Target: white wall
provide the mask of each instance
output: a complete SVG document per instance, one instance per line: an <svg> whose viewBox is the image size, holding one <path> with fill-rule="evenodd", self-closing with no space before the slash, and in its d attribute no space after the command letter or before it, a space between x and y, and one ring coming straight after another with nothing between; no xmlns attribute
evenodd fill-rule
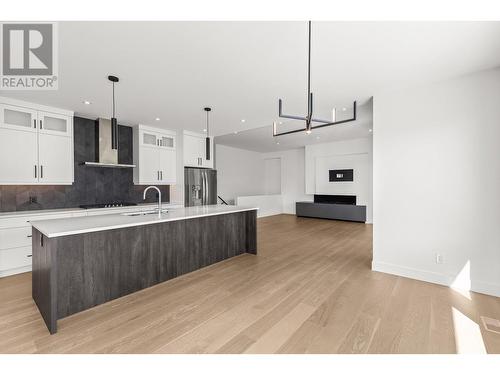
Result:
<svg viewBox="0 0 500 375"><path fill-rule="evenodd" d="M281 160L281 194L283 201L283 213L295 214L295 204L297 201L308 200L312 200L312 196L305 195L305 180L304 157L304 148L295 149L261 154L263 159L278 158Z"/></svg>
<svg viewBox="0 0 500 375"><path fill-rule="evenodd" d="M367 223L372 223L372 203L373 199L372 186L372 139L371 138L361 138L350 140L311 145L305 146L305 192L309 194L357 195L357 204L367 206ZM354 175L353 182L329 182L329 175L328 173L330 169L354 169Z"/></svg>
<svg viewBox="0 0 500 375"><path fill-rule="evenodd" d="M267 194L265 195L241 196L237 197L236 202L237 205L253 207L258 207L257 217L264 217L274 215L283 214L283 200L281 195L275 195Z"/></svg>
<svg viewBox="0 0 500 375"><path fill-rule="evenodd" d="M281 194L281 158L268 158L264 160L264 180L265 194L270 195L277 195Z"/></svg>
<svg viewBox="0 0 500 375"><path fill-rule="evenodd" d="M244 150L217 144L215 147L215 167L217 170L217 185L218 195L229 203L234 203L236 198L240 196L261 195L265 194L264 164L261 153Z"/></svg>
<svg viewBox="0 0 500 375"><path fill-rule="evenodd" d="M374 236L373 269L448 285L460 274L467 277L467 269L470 265L470 281L472 290L500 296L500 70L493 70L410 90L377 94L374 98ZM443 264L436 264L436 252L443 255Z"/></svg>

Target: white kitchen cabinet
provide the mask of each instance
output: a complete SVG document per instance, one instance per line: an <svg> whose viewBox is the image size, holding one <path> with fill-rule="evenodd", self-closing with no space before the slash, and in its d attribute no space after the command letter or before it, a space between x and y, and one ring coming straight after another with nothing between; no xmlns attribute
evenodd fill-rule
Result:
<svg viewBox="0 0 500 375"><path fill-rule="evenodd" d="M72 137L58 136L47 134L39 134L39 169L38 174L39 182L55 184L71 184L73 179L73 158L68 157L72 152Z"/></svg>
<svg viewBox="0 0 500 375"><path fill-rule="evenodd" d="M172 131L150 127L142 125L139 125L134 128L134 163L136 167L134 170L134 184L143 185L147 184L166 185L176 184L176 133Z"/></svg>
<svg viewBox="0 0 500 375"><path fill-rule="evenodd" d="M5 128L16 130L24 130L36 132L37 115L37 111L33 109L26 108L5 104L0 104L0 127Z"/></svg>
<svg viewBox="0 0 500 375"><path fill-rule="evenodd" d="M27 211L26 216L22 215L17 215L10 218L0 218L0 277L7 276L23 272L27 272L31 270L32 248L32 231L30 221L67 218L76 216L80 216L80 213L55 213L44 215L34 214Z"/></svg>
<svg viewBox="0 0 500 375"><path fill-rule="evenodd" d="M15 130L11 128L2 128L0 130L0 184L34 184L38 183L38 138L36 132L21 130Z"/></svg>
<svg viewBox="0 0 500 375"><path fill-rule="evenodd" d="M37 185L72 184L74 180L73 151L73 112L31 103L24 102L8 98L0 97L0 161L0 184L9 185L24 184Z"/></svg>
<svg viewBox="0 0 500 375"><path fill-rule="evenodd" d="M140 184L155 184L159 182L160 178L159 154L159 150L155 148L145 147L139 150L139 158L138 162L134 160L137 170Z"/></svg>
<svg viewBox="0 0 500 375"><path fill-rule="evenodd" d="M176 184L176 150L168 149L160 149L159 158L160 179L162 183L167 184Z"/></svg>
<svg viewBox="0 0 500 375"><path fill-rule="evenodd" d="M213 146L213 137L210 137L210 160L206 159L206 136L202 134L195 133L187 131L184 131L183 138L183 146L184 166L190 167L209 168L213 168L214 149Z"/></svg>
<svg viewBox="0 0 500 375"><path fill-rule="evenodd" d="M72 123L71 118L65 115L54 113L45 112L39 111L37 115L40 134L49 134L59 136L68 136L68 137L72 135Z"/></svg>

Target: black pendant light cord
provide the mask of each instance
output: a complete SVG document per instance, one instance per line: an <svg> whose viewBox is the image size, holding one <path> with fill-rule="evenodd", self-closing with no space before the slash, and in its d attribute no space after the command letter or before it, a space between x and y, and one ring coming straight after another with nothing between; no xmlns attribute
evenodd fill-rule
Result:
<svg viewBox="0 0 500 375"><path fill-rule="evenodd" d="M352 118L337 121L333 120L326 120L313 117L314 108L313 107L314 100L313 99L313 94L311 91L311 55L312 25L312 21L308 21L308 46L307 69L307 112L305 116L301 116L284 114L282 108L282 99L278 98L278 116L281 118L285 118L295 120L305 121L306 126L305 129L298 129L281 132L277 131L276 122L273 122L273 137L300 132L305 130L307 134L311 134L312 130L318 128L356 121L357 117L357 109L356 101L353 102L353 114ZM320 123L320 125L313 126L312 122Z"/></svg>

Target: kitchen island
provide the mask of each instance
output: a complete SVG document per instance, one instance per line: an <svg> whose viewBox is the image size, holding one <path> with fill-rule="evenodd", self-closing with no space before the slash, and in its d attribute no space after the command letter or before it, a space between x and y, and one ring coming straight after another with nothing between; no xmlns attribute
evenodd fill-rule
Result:
<svg viewBox="0 0 500 375"><path fill-rule="evenodd" d="M32 227L33 256L32 295L51 334L57 333L57 320L98 305L154 285L231 257L246 253L257 254L256 231L256 208L214 205L178 208L161 213L135 214L116 214L93 217L81 217L31 222Z"/></svg>

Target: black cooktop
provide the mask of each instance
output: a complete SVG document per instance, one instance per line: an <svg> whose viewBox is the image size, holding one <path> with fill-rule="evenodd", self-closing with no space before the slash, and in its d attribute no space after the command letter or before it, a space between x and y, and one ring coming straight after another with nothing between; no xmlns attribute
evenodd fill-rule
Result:
<svg viewBox="0 0 500 375"><path fill-rule="evenodd" d="M101 208L123 207L128 206L136 206L137 204L138 203L124 202L113 202L111 203L89 204L90 205L80 205L80 208L88 209Z"/></svg>

